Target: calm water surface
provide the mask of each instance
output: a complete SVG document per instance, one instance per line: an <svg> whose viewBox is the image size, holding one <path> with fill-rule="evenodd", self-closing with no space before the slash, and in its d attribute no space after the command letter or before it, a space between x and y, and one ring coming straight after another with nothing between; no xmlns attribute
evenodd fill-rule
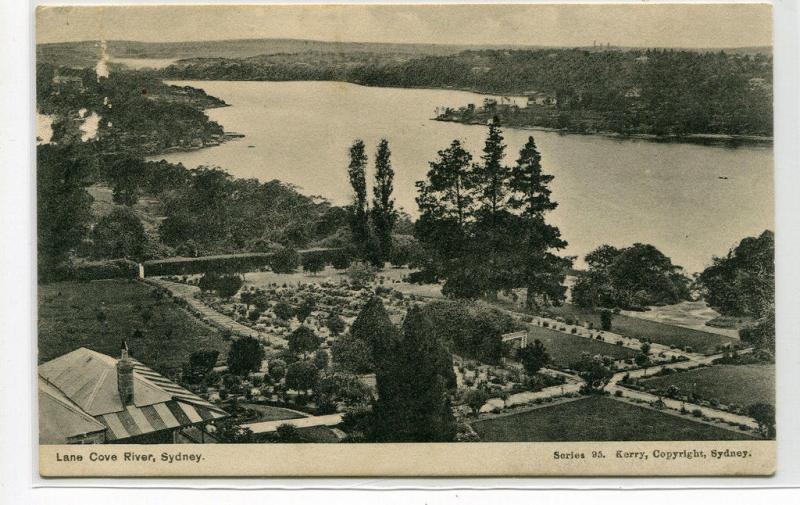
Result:
<svg viewBox="0 0 800 505"><path fill-rule="evenodd" d="M743 237L773 228L772 149L763 147L725 147L615 139L606 137L513 129L503 130L508 145L506 162L512 164L529 135L534 135L546 171L556 176L551 188L559 207L551 213L550 220L559 227L569 244L566 254L582 256L604 242L621 247L635 242L652 243L690 272L701 270L714 254L722 255ZM196 86L232 105L206 112L228 131L241 133L247 136L209 149L158 156L172 162L182 162L185 166L218 165L237 177L253 177L265 181L276 179L296 185L306 194L323 196L338 204L349 202L350 194L347 176L348 148L356 137L368 143L371 165L375 147L382 136L389 139L394 170L396 203L414 216L416 211L414 182L425 177L429 162L456 137L461 140L478 160L486 132L486 127L430 121L436 107L481 103L481 95L458 91L375 88L335 82L250 82L182 81L175 84Z"/></svg>

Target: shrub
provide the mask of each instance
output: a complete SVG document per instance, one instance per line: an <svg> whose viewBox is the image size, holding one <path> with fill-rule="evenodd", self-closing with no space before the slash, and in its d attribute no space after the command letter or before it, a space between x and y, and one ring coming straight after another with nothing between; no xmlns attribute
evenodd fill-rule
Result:
<svg viewBox="0 0 800 505"><path fill-rule="evenodd" d="M346 269L350 266L351 262L351 257L349 253L343 250L340 250L331 255L331 265L337 270L342 270Z"/></svg>
<svg viewBox="0 0 800 505"><path fill-rule="evenodd" d="M702 411L699 409L693 409L691 412L692 416L697 418L701 418L703 415Z"/></svg>
<svg viewBox="0 0 800 505"><path fill-rule="evenodd" d="M307 298L300 305L297 309L295 314L299 322L304 322L311 314L315 308L315 304L312 298Z"/></svg>
<svg viewBox="0 0 800 505"><path fill-rule="evenodd" d="M273 307L273 311L277 317L281 320L287 321L294 317L295 313L294 309L290 305L285 302L279 302Z"/></svg>
<svg viewBox="0 0 800 505"><path fill-rule="evenodd" d="M278 273L290 273L294 272L300 263L300 258L298 253L292 248L285 247L275 253L272 257L270 263L273 272Z"/></svg>
<svg viewBox="0 0 800 505"><path fill-rule="evenodd" d="M363 287L375 280L375 269L367 263L358 261L351 264L347 269L346 274L350 282L356 287Z"/></svg>
<svg viewBox="0 0 800 505"><path fill-rule="evenodd" d="M473 412L473 414L477 416L482 406L488 401L489 397L488 393L482 389L471 389L464 393L463 401Z"/></svg>
<svg viewBox="0 0 800 505"><path fill-rule="evenodd" d="M312 274L315 274L323 270L325 266L325 259L322 255L316 254L307 254L302 260L303 270Z"/></svg>
<svg viewBox="0 0 800 505"><path fill-rule="evenodd" d="M69 280L86 281L102 279L121 278L127 278L132 279L138 277L138 264L134 261L123 259L115 260L91 262L82 263L78 265L72 265L62 266L46 273L48 274L41 276L41 281L51 282Z"/></svg>
<svg viewBox="0 0 800 505"><path fill-rule="evenodd" d="M605 309L600 312L601 326L602 331L610 331L612 327L612 313L608 310Z"/></svg>
<svg viewBox="0 0 800 505"><path fill-rule="evenodd" d="M320 341L319 339L310 328L301 325L289 335L288 339L289 350L296 354L306 354L315 350L320 346Z"/></svg>
<svg viewBox="0 0 800 505"><path fill-rule="evenodd" d="M228 273L254 271L269 263L271 255L266 253L253 253L251 254L242 254L201 258L172 258L161 260L152 260L144 262L145 272L147 276L193 274L211 271L223 273Z"/></svg>
<svg viewBox="0 0 800 505"><path fill-rule="evenodd" d="M436 274L433 270L427 269L423 269L423 270L412 272L404 278L405 281L412 284L432 284L437 282L438 278Z"/></svg>
<svg viewBox="0 0 800 505"><path fill-rule="evenodd" d="M335 314L332 314L326 319L325 324L328 329L333 336L337 336L345 330L346 325L344 320L339 316Z"/></svg>
<svg viewBox="0 0 800 505"><path fill-rule="evenodd" d="M615 390L614 395L616 397L621 397L623 396L623 392L622 391L618 389L619 390Z"/></svg>
<svg viewBox="0 0 800 505"><path fill-rule="evenodd" d="M298 361L288 366L286 372L286 385L290 388L299 391L306 391L314 387L318 379L318 370L313 364L305 361Z"/></svg>
<svg viewBox="0 0 800 505"><path fill-rule="evenodd" d="M251 337L243 337L234 341L230 347L227 360L229 371L233 374L240 375L244 375L250 372L257 371L265 354L263 347L259 341Z"/></svg>
<svg viewBox="0 0 800 505"><path fill-rule="evenodd" d="M248 315L248 319L252 322L256 322L260 319L261 315L261 312L257 309L252 309Z"/></svg>

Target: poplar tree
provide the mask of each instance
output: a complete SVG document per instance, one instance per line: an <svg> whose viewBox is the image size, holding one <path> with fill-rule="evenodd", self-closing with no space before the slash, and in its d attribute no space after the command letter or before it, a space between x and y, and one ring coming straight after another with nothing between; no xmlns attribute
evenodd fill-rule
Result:
<svg viewBox="0 0 800 505"><path fill-rule="evenodd" d="M353 243L359 256L364 256L369 236L366 172L367 157L365 153L365 145L361 139L357 139L350 148L350 162L348 168L348 175L353 191L353 201L350 211L350 224Z"/></svg>
<svg viewBox="0 0 800 505"><path fill-rule="evenodd" d="M373 187L373 207L371 215L379 249L378 262L383 263L390 257L392 246L392 231L398 214L394 208L394 200L392 196L394 172L392 168L390 159L391 153L387 139L382 139L378 146L375 161L375 183Z"/></svg>

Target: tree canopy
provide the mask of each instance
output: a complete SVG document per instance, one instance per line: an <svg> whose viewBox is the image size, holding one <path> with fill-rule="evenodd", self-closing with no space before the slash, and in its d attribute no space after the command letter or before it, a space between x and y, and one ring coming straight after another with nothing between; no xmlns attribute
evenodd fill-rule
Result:
<svg viewBox="0 0 800 505"><path fill-rule="evenodd" d="M499 291L508 291L515 288L527 288L527 305L560 304L564 298L565 289L563 285L566 270L571 266L571 259L558 256L554 253L568 244L561 239L559 229L546 223L545 214L557 206L551 199L548 185L554 177L542 173L539 154L532 137L527 140L514 167L507 166L504 161L506 145L498 121L491 121L480 163L471 164L471 156L457 140L439 153L439 158L431 164L426 179L417 183L420 217L415 226L415 235L423 246L421 278L444 280L443 294L455 298L493 297Z"/></svg>
<svg viewBox="0 0 800 505"><path fill-rule="evenodd" d="M228 369L232 374L242 376L259 370L265 355L264 349L262 345L256 338L249 337L241 337L232 341L227 358Z"/></svg>
<svg viewBox="0 0 800 505"><path fill-rule="evenodd" d="M550 355L548 354L544 345L540 340L536 339L532 344L518 350L517 356L526 372L530 376L536 374L539 370L550 362Z"/></svg>
<svg viewBox="0 0 800 505"><path fill-rule="evenodd" d="M316 350L320 345L320 340L308 326L301 325L288 336L288 346L290 351L295 354L301 354L305 355Z"/></svg>
<svg viewBox="0 0 800 505"><path fill-rule="evenodd" d="M585 271L579 273L572 289L572 301L577 305L585 307L600 307L632 309L640 309L650 305L673 304L690 297L690 280L684 275L680 266L673 265L670 259L652 245L636 243L631 246L619 249L605 244L589 253L585 258L589 268Z"/></svg>
<svg viewBox="0 0 800 505"><path fill-rule="evenodd" d="M133 211L127 208L116 208L109 214L101 218L92 230L93 247L94 255L101 258L125 258L140 261L144 259L148 239L143 226L140 220Z"/></svg>
<svg viewBox="0 0 800 505"><path fill-rule="evenodd" d="M771 305L774 300L775 285L774 274L774 233L768 230L757 237L746 237L725 256L713 258L712 264L701 273L696 281L703 291L704 297L711 307L725 315L739 316L764 317L771 311Z"/></svg>

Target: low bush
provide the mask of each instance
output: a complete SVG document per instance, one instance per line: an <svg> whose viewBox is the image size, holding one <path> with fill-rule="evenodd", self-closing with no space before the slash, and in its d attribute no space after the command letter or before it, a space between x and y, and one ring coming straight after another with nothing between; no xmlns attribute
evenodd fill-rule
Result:
<svg viewBox="0 0 800 505"><path fill-rule="evenodd" d="M124 278L133 279L138 277L138 264L133 261L125 259L116 259L104 261L89 262L64 266L49 272L40 279L44 282L51 282L71 280L80 281L87 281L105 279Z"/></svg>

